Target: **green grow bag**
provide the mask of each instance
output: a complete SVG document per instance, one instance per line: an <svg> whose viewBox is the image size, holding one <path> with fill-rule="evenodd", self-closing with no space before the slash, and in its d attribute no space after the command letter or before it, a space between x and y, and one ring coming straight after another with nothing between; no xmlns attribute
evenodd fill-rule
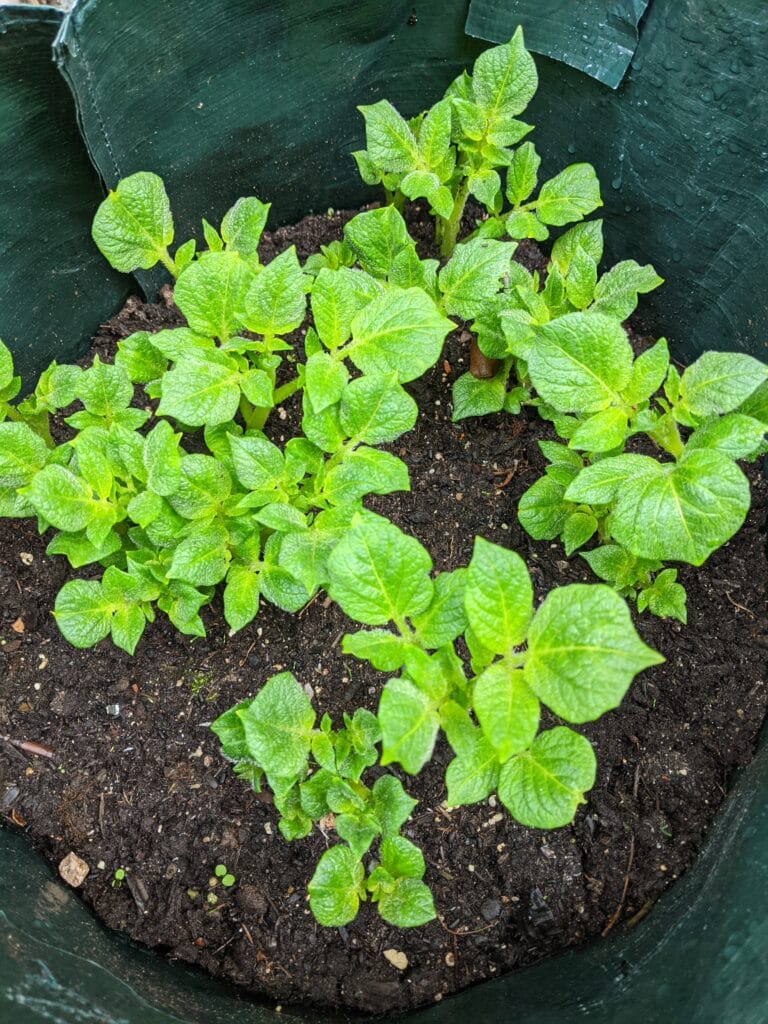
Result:
<svg viewBox="0 0 768 1024"><path fill-rule="evenodd" d="M81 0L66 18L52 8L0 6L0 132L5 160L0 183L0 330L27 381L54 357L63 362L83 352L97 324L114 313L135 283L110 271L90 241L89 224L105 185L141 168L164 175L182 238L201 213L213 221L242 193L272 199L274 223L287 223L310 211L370 199L347 154L361 144L362 122L354 106L386 96L408 115L436 100L450 79L490 41L503 41L519 21L538 59L541 87L530 112L550 172L577 158L594 162L603 183L609 259L628 253L658 266L668 283L643 302L649 327L667 333L677 357L688 360L705 348L741 350L768 357L768 306L763 285L768 273L768 9L762 0L505 0L447 0L442 4L317 1L309 15L303 2L155 0ZM636 929L464 992L410 1017L415 1022L446 1024L472 1017L540 1024L623 1021L627 1024L764 1024L768 997L764 957L768 942L768 751L764 742L756 759L734 784L699 861ZM0 829L0 1022L82 1024L251 1024L274 1019L274 1013L188 969L170 965L102 929L13 831ZM328 1016L283 1011L282 1019L321 1021ZM143 274L140 284L150 293L158 282Z"/></svg>

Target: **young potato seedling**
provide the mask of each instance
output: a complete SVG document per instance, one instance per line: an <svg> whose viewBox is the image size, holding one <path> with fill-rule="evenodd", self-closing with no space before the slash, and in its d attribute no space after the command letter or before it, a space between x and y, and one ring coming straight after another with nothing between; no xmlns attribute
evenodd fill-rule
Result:
<svg viewBox="0 0 768 1024"><path fill-rule="evenodd" d="M341 649L388 673L376 716L361 708L335 733L327 715L315 729L316 715L299 682L288 672L270 678L254 699L243 702L212 723L225 755L237 765L263 774L274 793L283 836L297 840L333 813L336 833L347 844L332 846L321 858L309 886L311 909L321 924L336 925L351 921L367 894L377 903L383 919L403 927L418 925L435 916L421 852L398 833L414 805L394 775L380 776L370 790L359 780L365 767L397 763L409 774L418 774L431 758L441 729L455 755L446 772L447 802L452 805L476 804L495 792L514 818L526 826L550 829L569 824L595 780L596 758L589 740L565 724L540 730L542 705L565 722L582 724L619 705L635 674L664 659L639 639L624 601L606 585L571 585L551 592L535 612L531 579L519 555L477 538L470 566L433 577L431 558L422 545L382 517L358 517L329 557L329 594L349 617L371 628L345 635ZM368 874L363 859L375 839L382 839L378 860ZM455 647L462 638L471 656L469 674Z"/></svg>

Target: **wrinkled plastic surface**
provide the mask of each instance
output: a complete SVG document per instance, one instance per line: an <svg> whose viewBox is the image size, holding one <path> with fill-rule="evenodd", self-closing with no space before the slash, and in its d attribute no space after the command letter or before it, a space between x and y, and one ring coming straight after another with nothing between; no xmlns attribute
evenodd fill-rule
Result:
<svg viewBox="0 0 768 1024"><path fill-rule="evenodd" d="M155 169L168 180L181 241L206 217L213 220L240 194L256 193L274 202L275 223L368 197L347 154L362 142L362 123L354 105L388 96L408 115L432 102L483 46L465 34L466 0L424 6L319 0L309 17L304 0L255 5L249 0L131 0L82 0L59 34L57 56L73 92L88 151L107 184L137 169ZM667 332L684 358L706 347L741 349L765 358L768 320L764 283L768 269L768 186L765 108L768 97L768 7L760 0L654 0L645 17L630 70L617 92L559 61L538 58L542 86L530 113L549 173L576 159L593 161L603 182L609 256L653 261L668 283L642 302L651 328ZM463 1024L467 1017L538 1024L614 1024L765 1024L768 995L765 972L768 821L768 753L764 750L729 797L698 864L636 929L565 957L473 989L412 1017L421 1024ZM84 349L94 326L117 308L130 280L111 274L90 242L88 225L101 195L76 127L72 98L47 57L59 15L45 9L0 8L0 135L5 163L0 181L1 327L23 369L42 369L53 354L63 360ZM0 829L0 1023L5 1024L199 1024L259 1024L274 1019L272 1011L236 997L197 973L172 965L107 934L16 836ZM485 21L470 23L488 39L498 38L509 4L482 3ZM283 1019L327 1020L283 1010ZM532 18L541 7L532 0L523 4Z"/></svg>
<svg viewBox="0 0 768 1024"><path fill-rule="evenodd" d="M95 249L89 235L93 210L101 197L101 187L78 131L74 106L51 60L51 45L62 18L60 11L49 8L0 7L0 223L0 336L15 353L18 370L28 384L55 357L62 362L80 355L101 319L108 317L126 294L128 281L111 271Z"/></svg>
<svg viewBox="0 0 768 1024"><path fill-rule="evenodd" d="M765 960L768 938L765 898L768 893L768 800L768 747L744 773L721 810L702 857L638 927L571 954L479 986L405 1018L412 1024L466 1024L466 1020L531 1024L765 1024L767 1003ZM272 1009L238 1000L194 971L168 964L109 934L89 916L80 901L22 846L22 837L0 830L2 898L0 913L0 1021L9 1024L187 1024L265 1024L276 1019ZM323 1023L342 1018L284 1008L280 1020Z"/></svg>
<svg viewBox="0 0 768 1024"><path fill-rule="evenodd" d="M579 70L613 88L618 87L627 71L639 39L638 25L649 4L649 0L569 0L539 0L535 4L527 0L513 0L502 3L497 0L472 0L465 30L469 35L500 43L506 42L519 24L523 26L527 47L537 53L553 58Z"/></svg>

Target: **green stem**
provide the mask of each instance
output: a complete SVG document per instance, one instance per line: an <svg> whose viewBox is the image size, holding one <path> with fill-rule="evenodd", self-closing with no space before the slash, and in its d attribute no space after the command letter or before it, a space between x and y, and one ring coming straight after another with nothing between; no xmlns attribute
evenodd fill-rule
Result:
<svg viewBox="0 0 768 1024"><path fill-rule="evenodd" d="M458 190L454 202L454 206L448 219L444 221L440 247L441 255L445 258L449 258L454 251L466 202L469 194L468 179L464 179Z"/></svg>
<svg viewBox="0 0 768 1024"><path fill-rule="evenodd" d="M274 390L274 399L275 405L279 405L302 387L302 379L298 376Z"/></svg>
<svg viewBox="0 0 768 1024"><path fill-rule="evenodd" d="M174 279L178 276L177 266L166 248L160 256L160 261Z"/></svg>

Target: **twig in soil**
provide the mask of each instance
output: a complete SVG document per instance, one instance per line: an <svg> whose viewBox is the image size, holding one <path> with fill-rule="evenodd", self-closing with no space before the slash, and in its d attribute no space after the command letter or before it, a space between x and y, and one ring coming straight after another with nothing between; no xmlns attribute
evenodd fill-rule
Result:
<svg viewBox="0 0 768 1024"><path fill-rule="evenodd" d="M514 477L518 467L517 461L516 460L512 467L508 469L503 469L496 471L492 474L494 477L502 476L505 478L499 483L494 485L497 491L499 491L507 487Z"/></svg>
<svg viewBox="0 0 768 1024"><path fill-rule="evenodd" d="M27 755L42 757L48 759L53 759L55 755L53 750L38 743L29 741L23 741L17 740L8 735L0 735L0 741Z"/></svg>
<svg viewBox="0 0 768 1024"><path fill-rule="evenodd" d="M454 936L461 937L471 936L485 932L496 926L500 923L498 919L480 928L472 930L456 930L449 928L444 922L442 915L437 915L438 921L443 929Z"/></svg>
<svg viewBox="0 0 768 1024"><path fill-rule="evenodd" d="M254 640L246 653L239 663L239 667L242 668L245 664L248 658L256 645L256 641Z"/></svg>
<svg viewBox="0 0 768 1024"><path fill-rule="evenodd" d="M219 947L213 951L211 955L215 955L219 953L237 939L238 935L236 932L231 938L224 943Z"/></svg>
<svg viewBox="0 0 768 1024"><path fill-rule="evenodd" d="M725 595L728 600L736 609L744 611L753 621L756 617L754 613L750 609L736 601L731 597L730 591L725 591Z"/></svg>
<svg viewBox="0 0 768 1024"><path fill-rule="evenodd" d="M240 927L244 936L251 946L255 945L254 944L253 939L249 930L246 925L242 922L240 922Z"/></svg>
<svg viewBox="0 0 768 1024"><path fill-rule="evenodd" d="M147 914L146 902L149 898L148 892L144 884L139 877L133 876L128 871L125 878L128 888L137 907L142 914Z"/></svg>
<svg viewBox="0 0 768 1024"><path fill-rule="evenodd" d="M638 795L640 775L640 762L638 762L636 766L634 778L632 794L634 799L636 799Z"/></svg>
<svg viewBox="0 0 768 1024"><path fill-rule="evenodd" d="M100 830L102 837L106 838L104 822L105 802L105 796L104 792L100 792L99 803L98 818Z"/></svg>
<svg viewBox="0 0 768 1024"><path fill-rule="evenodd" d="M650 911L655 904L656 900L656 896L645 902L641 908L630 918L626 922L625 927L628 929L635 927Z"/></svg>
<svg viewBox="0 0 768 1024"><path fill-rule="evenodd" d="M610 932L619 919L626 897L628 889L630 873L633 865L635 846L635 839L632 835L630 843L630 848L628 862L624 880L621 898L615 911L611 916L601 934L604 938Z"/></svg>

